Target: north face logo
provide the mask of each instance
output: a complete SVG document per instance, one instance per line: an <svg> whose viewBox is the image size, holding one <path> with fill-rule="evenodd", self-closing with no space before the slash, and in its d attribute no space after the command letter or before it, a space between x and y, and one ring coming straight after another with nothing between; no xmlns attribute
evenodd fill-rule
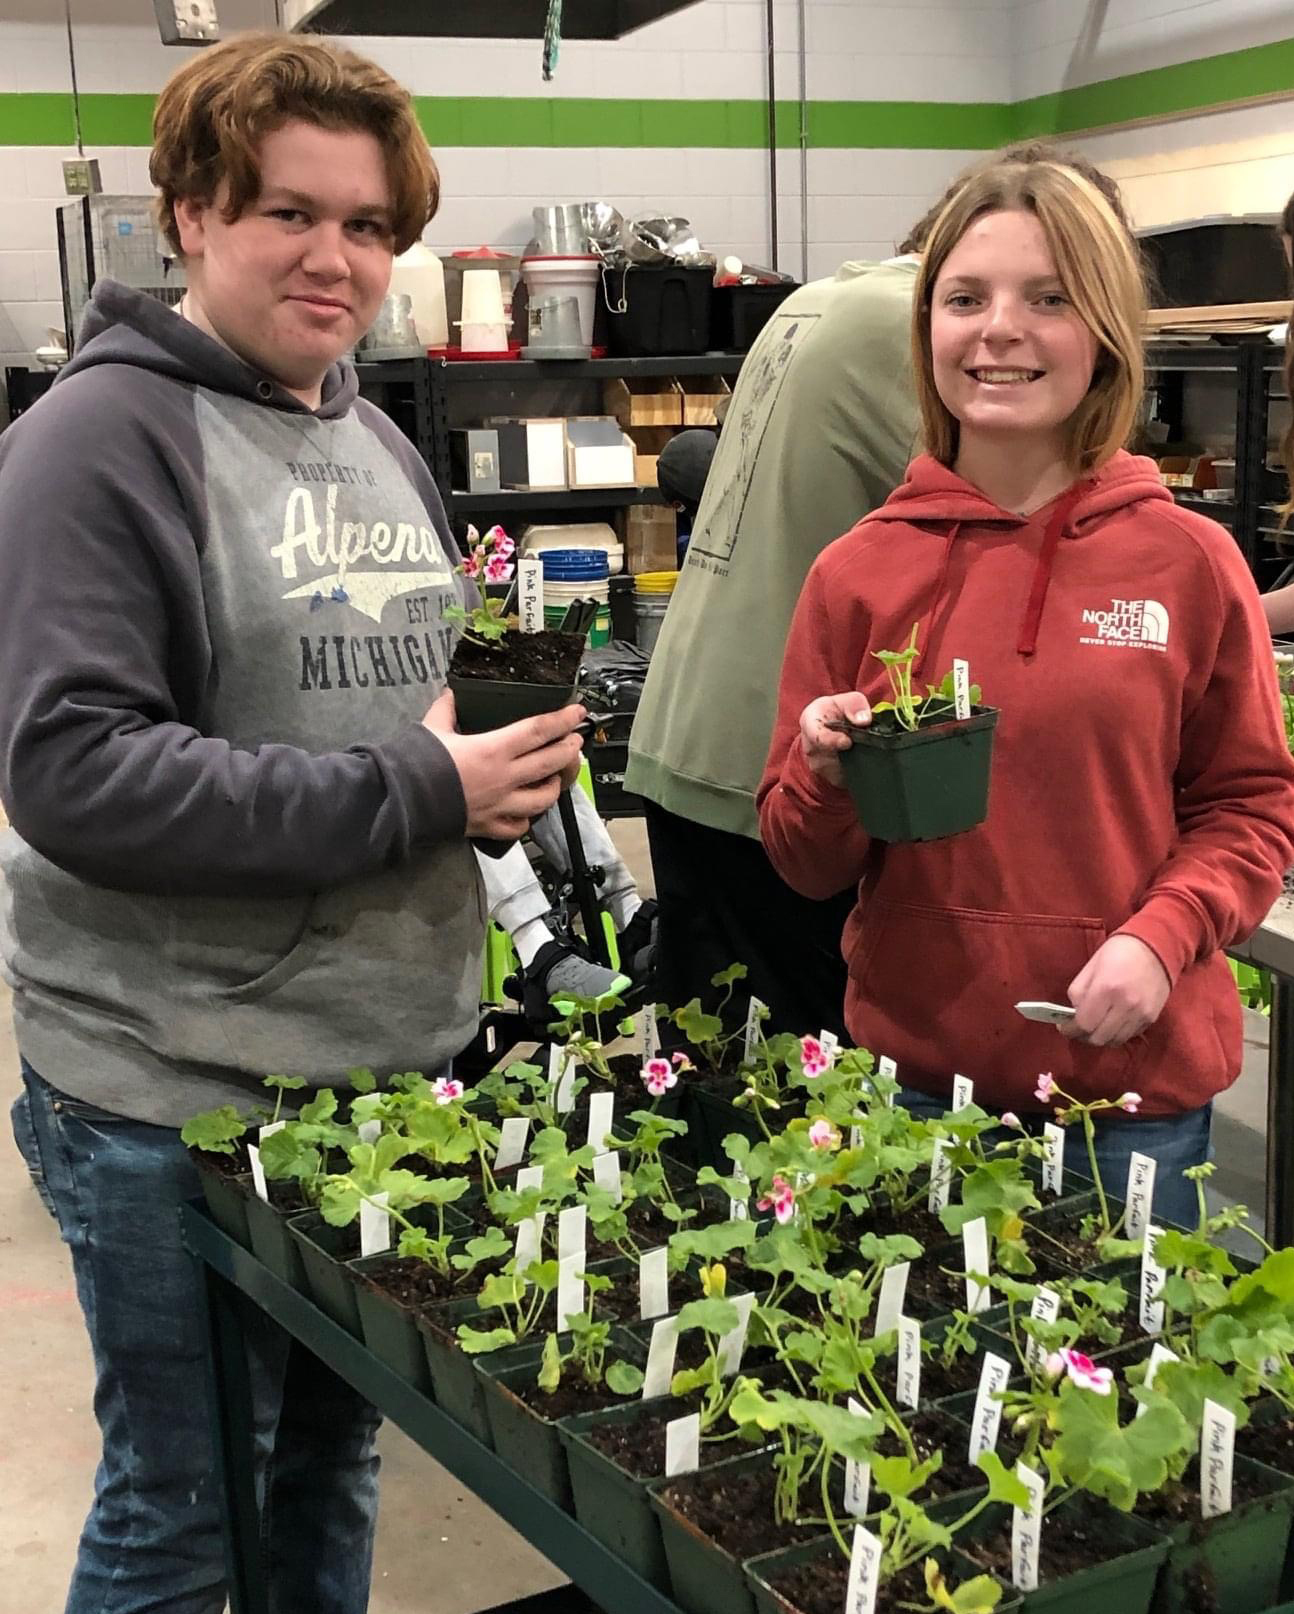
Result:
<svg viewBox="0 0 1294 1614"><path fill-rule="evenodd" d="M1081 619L1084 628L1095 628L1095 634L1079 636L1081 644L1166 651L1170 625L1169 613L1162 604L1153 600L1124 600L1115 598L1107 610L1085 609Z"/></svg>

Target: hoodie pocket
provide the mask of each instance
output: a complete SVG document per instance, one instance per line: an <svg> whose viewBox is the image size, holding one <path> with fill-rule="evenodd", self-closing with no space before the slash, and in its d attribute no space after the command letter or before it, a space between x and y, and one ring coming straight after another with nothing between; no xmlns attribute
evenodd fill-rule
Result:
<svg viewBox="0 0 1294 1614"><path fill-rule="evenodd" d="M960 1072L976 1082L980 1098L996 1107L1037 1110L1033 1092L1038 1074L1045 1071L1076 1098L1113 1096L1129 1087L1140 1043L1099 1050L1065 1038L1053 1027L1024 1020L1013 1008L1022 999L1068 1003L1067 987L1107 937L1103 921L1094 917L1011 914L967 908L902 903L873 896L857 922L863 937L850 965L849 1019L870 1047L917 1071L944 1078Z"/></svg>

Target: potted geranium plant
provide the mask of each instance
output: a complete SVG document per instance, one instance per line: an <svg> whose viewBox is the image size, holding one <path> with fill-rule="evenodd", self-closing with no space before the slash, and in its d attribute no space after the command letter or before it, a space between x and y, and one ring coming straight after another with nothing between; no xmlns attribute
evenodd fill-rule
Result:
<svg viewBox="0 0 1294 1614"><path fill-rule="evenodd" d="M480 601L473 607L449 606L443 615L462 630L449 666L448 685L454 695L459 729L466 733L485 731L570 704L574 698L579 663L585 647L585 635L557 630L522 632L517 614L509 612L506 588L515 573L515 545L500 526L493 527L480 539L471 528L471 547L458 571L478 585Z"/></svg>
<svg viewBox="0 0 1294 1614"><path fill-rule="evenodd" d="M914 693L911 676L919 654L917 643L918 625L914 625L909 642L900 650L873 652L886 668L893 698L873 705L871 723L864 728L839 719L831 725L850 735L851 746L840 754L842 772L863 828L874 838L888 842L922 841L950 836L975 827L987 817L992 745L999 711L981 705L978 685L969 688L970 714L958 718L953 673L949 672L938 685L929 685L924 696Z"/></svg>

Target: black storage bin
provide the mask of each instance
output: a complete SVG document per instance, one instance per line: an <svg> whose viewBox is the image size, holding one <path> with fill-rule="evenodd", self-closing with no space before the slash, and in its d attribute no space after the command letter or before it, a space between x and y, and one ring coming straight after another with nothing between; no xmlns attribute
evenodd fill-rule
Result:
<svg viewBox="0 0 1294 1614"><path fill-rule="evenodd" d="M1169 308L1287 300L1290 294L1289 274L1276 229L1271 223L1245 220L1226 220L1153 233L1140 238L1150 275L1151 306Z"/></svg>
<svg viewBox="0 0 1294 1614"><path fill-rule="evenodd" d="M705 353L710 350L713 269L670 266L635 266L626 270L603 269L604 289L610 310L608 335L611 354L619 356L669 356ZM623 301L627 312L615 313Z"/></svg>
<svg viewBox="0 0 1294 1614"><path fill-rule="evenodd" d="M782 304L798 287L798 283L788 282L783 284L718 287L714 290L712 335L716 349L743 353L749 351L756 337Z"/></svg>

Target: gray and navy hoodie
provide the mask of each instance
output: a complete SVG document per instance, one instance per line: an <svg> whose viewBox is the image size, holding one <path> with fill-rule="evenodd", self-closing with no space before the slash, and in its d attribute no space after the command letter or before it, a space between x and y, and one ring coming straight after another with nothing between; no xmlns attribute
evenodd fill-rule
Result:
<svg viewBox="0 0 1294 1614"><path fill-rule="evenodd" d="M266 1073L291 1073L323 1086L358 1064L383 1072L437 1067L469 1041L476 1025L485 914L458 776L445 748L419 721L442 687L454 637L442 611L458 598L454 551L434 482L410 442L358 392L353 368L334 365L313 412L166 306L105 281L96 288L75 356L46 397L0 437L0 794L13 827L0 841L0 946L22 1054L56 1088L114 1113L171 1127L217 1103L244 1104Z"/></svg>

